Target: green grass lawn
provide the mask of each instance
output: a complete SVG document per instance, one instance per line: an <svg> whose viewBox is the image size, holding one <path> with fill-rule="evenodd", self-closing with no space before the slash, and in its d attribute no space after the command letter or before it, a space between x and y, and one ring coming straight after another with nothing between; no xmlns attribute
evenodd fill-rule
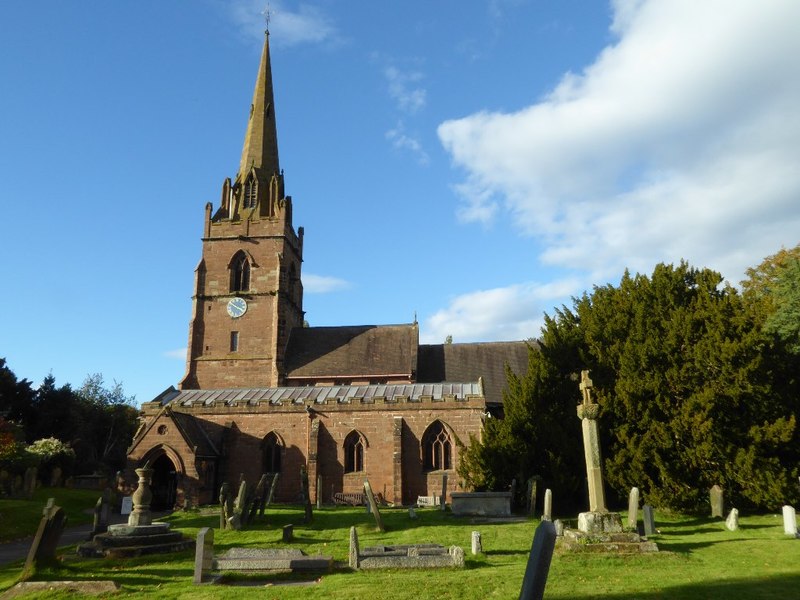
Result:
<svg viewBox="0 0 800 600"><path fill-rule="evenodd" d="M286 578L265 578L274 585L266 588L251 581L243 587L192 586L193 552L122 560L84 560L65 548L62 569L40 573L37 579L112 579L121 585L123 594L146 598L255 598L412 599L423 598L452 599L517 598L537 520L504 524L473 523L434 509L417 510L419 518L411 521L406 510L382 509L387 533L375 532L373 518L362 509L328 508L315 512L313 523L304 527L300 507L277 506L270 509L265 522L241 532L215 531L215 553L234 547L282 547L281 527L293 522L295 539L292 545L310 554L332 555L343 567L309 586L285 586ZM721 520L655 513L660 534L653 537L661 549L659 553L631 556L555 552L546 590L546 598L577 599L601 598L654 600L684 598L783 599L800 597L800 541L784 536L781 515L741 516L741 530L729 533ZM446 546L457 544L466 550L466 568L462 570L386 571L351 572L346 566L348 553L348 527L356 525L361 545L435 542ZM175 514L164 520L193 537L202 526L218 527L218 516L212 509ZM20 570L20 564L0 568L0 592L14 584ZM481 532L484 555L470 555L470 540L473 529ZM59 597L48 591L47 598Z"/></svg>
<svg viewBox="0 0 800 600"><path fill-rule="evenodd" d="M26 537L35 533L41 519L43 510L48 498L55 498L55 504L64 509L68 519L67 526L87 523L93 520L92 510L102 492L95 490L78 490L62 488L40 488L35 491L33 500L11 499L0 499L0 543L6 542Z"/></svg>

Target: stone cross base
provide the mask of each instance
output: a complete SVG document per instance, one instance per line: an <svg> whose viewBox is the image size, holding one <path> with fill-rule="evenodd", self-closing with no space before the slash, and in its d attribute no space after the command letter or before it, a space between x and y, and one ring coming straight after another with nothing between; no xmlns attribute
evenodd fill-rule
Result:
<svg viewBox="0 0 800 600"><path fill-rule="evenodd" d="M584 533L591 534L614 533L621 533L623 530L622 522L619 513L607 512L585 512L578 515L578 530Z"/></svg>

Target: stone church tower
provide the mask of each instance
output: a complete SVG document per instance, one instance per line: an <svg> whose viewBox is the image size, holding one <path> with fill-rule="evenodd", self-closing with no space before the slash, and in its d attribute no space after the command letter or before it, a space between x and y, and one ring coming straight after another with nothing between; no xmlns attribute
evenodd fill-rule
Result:
<svg viewBox="0 0 800 600"><path fill-rule="evenodd" d="M303 228L296 233L292 224L292 201L284 192L284 178L279 163L268 33L265 39L238 172L233 182L228 177L223 184L220 207L213 215L211 202L206 205L201 260L196 270L192 317L190 325L186 374L181 383L181 389L213 389L237 387L275 387L283 384L284 355L290 330L303 324L301 271Z"/></svg>

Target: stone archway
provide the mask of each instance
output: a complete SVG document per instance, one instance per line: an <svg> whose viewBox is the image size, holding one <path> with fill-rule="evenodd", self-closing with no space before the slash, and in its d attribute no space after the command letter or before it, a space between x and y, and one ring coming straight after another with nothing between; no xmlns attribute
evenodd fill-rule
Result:
<svg viewBox="0 0 800 600"><path fill-rule="evenodd" d="M151 467L153 471L151 486L152 496L151 509L156 511L173 509L176 502L177 493L178 471L174 463L166 453L162 453L152 462Z"/></svg>

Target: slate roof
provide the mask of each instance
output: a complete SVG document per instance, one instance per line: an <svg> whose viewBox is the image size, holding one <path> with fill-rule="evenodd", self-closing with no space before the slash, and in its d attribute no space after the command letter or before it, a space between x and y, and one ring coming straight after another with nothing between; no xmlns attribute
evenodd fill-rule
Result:
<svg viewBox="0 0 800 600"><path fill-rule="evenodd" d="M187 390L177 391L162 398L162 402L178 407L223 405L227 406L265 403L276 405L292 404L301 405L310 403L322 404L331 398L342 404L359 402L362 398L368 402L377 398L391 399L400 396L415 400L428 395L434 400L439 400L446 396L452 396L458 399L464 399L469 396L483 396L478 382L470 383L434 383L315 386L265 388L246 388L207 390ZM173 411L174 416L181 413Z"/></svg>
<svg viewBox="0 0 800 600"><path fill-rule="evenodd" d="M529 343L523 341L499 342L423 345L419 345L417 378L418 382L474 381L481 377L483 378L485 396L488 404L503 404L502 391L506 386L505 364L509 365L512 371L518 375L523 375L527 372Z"/></svg>
<svg viewBox="0 0 800 600"><path fill-rule="evenodd" d="M292 328L287 346L284 364L287 378L335 378L350 379L355 377L378 378L389 375L413 377L417 364L418 330L416 323L403 325L320 327Z"/></svg>

